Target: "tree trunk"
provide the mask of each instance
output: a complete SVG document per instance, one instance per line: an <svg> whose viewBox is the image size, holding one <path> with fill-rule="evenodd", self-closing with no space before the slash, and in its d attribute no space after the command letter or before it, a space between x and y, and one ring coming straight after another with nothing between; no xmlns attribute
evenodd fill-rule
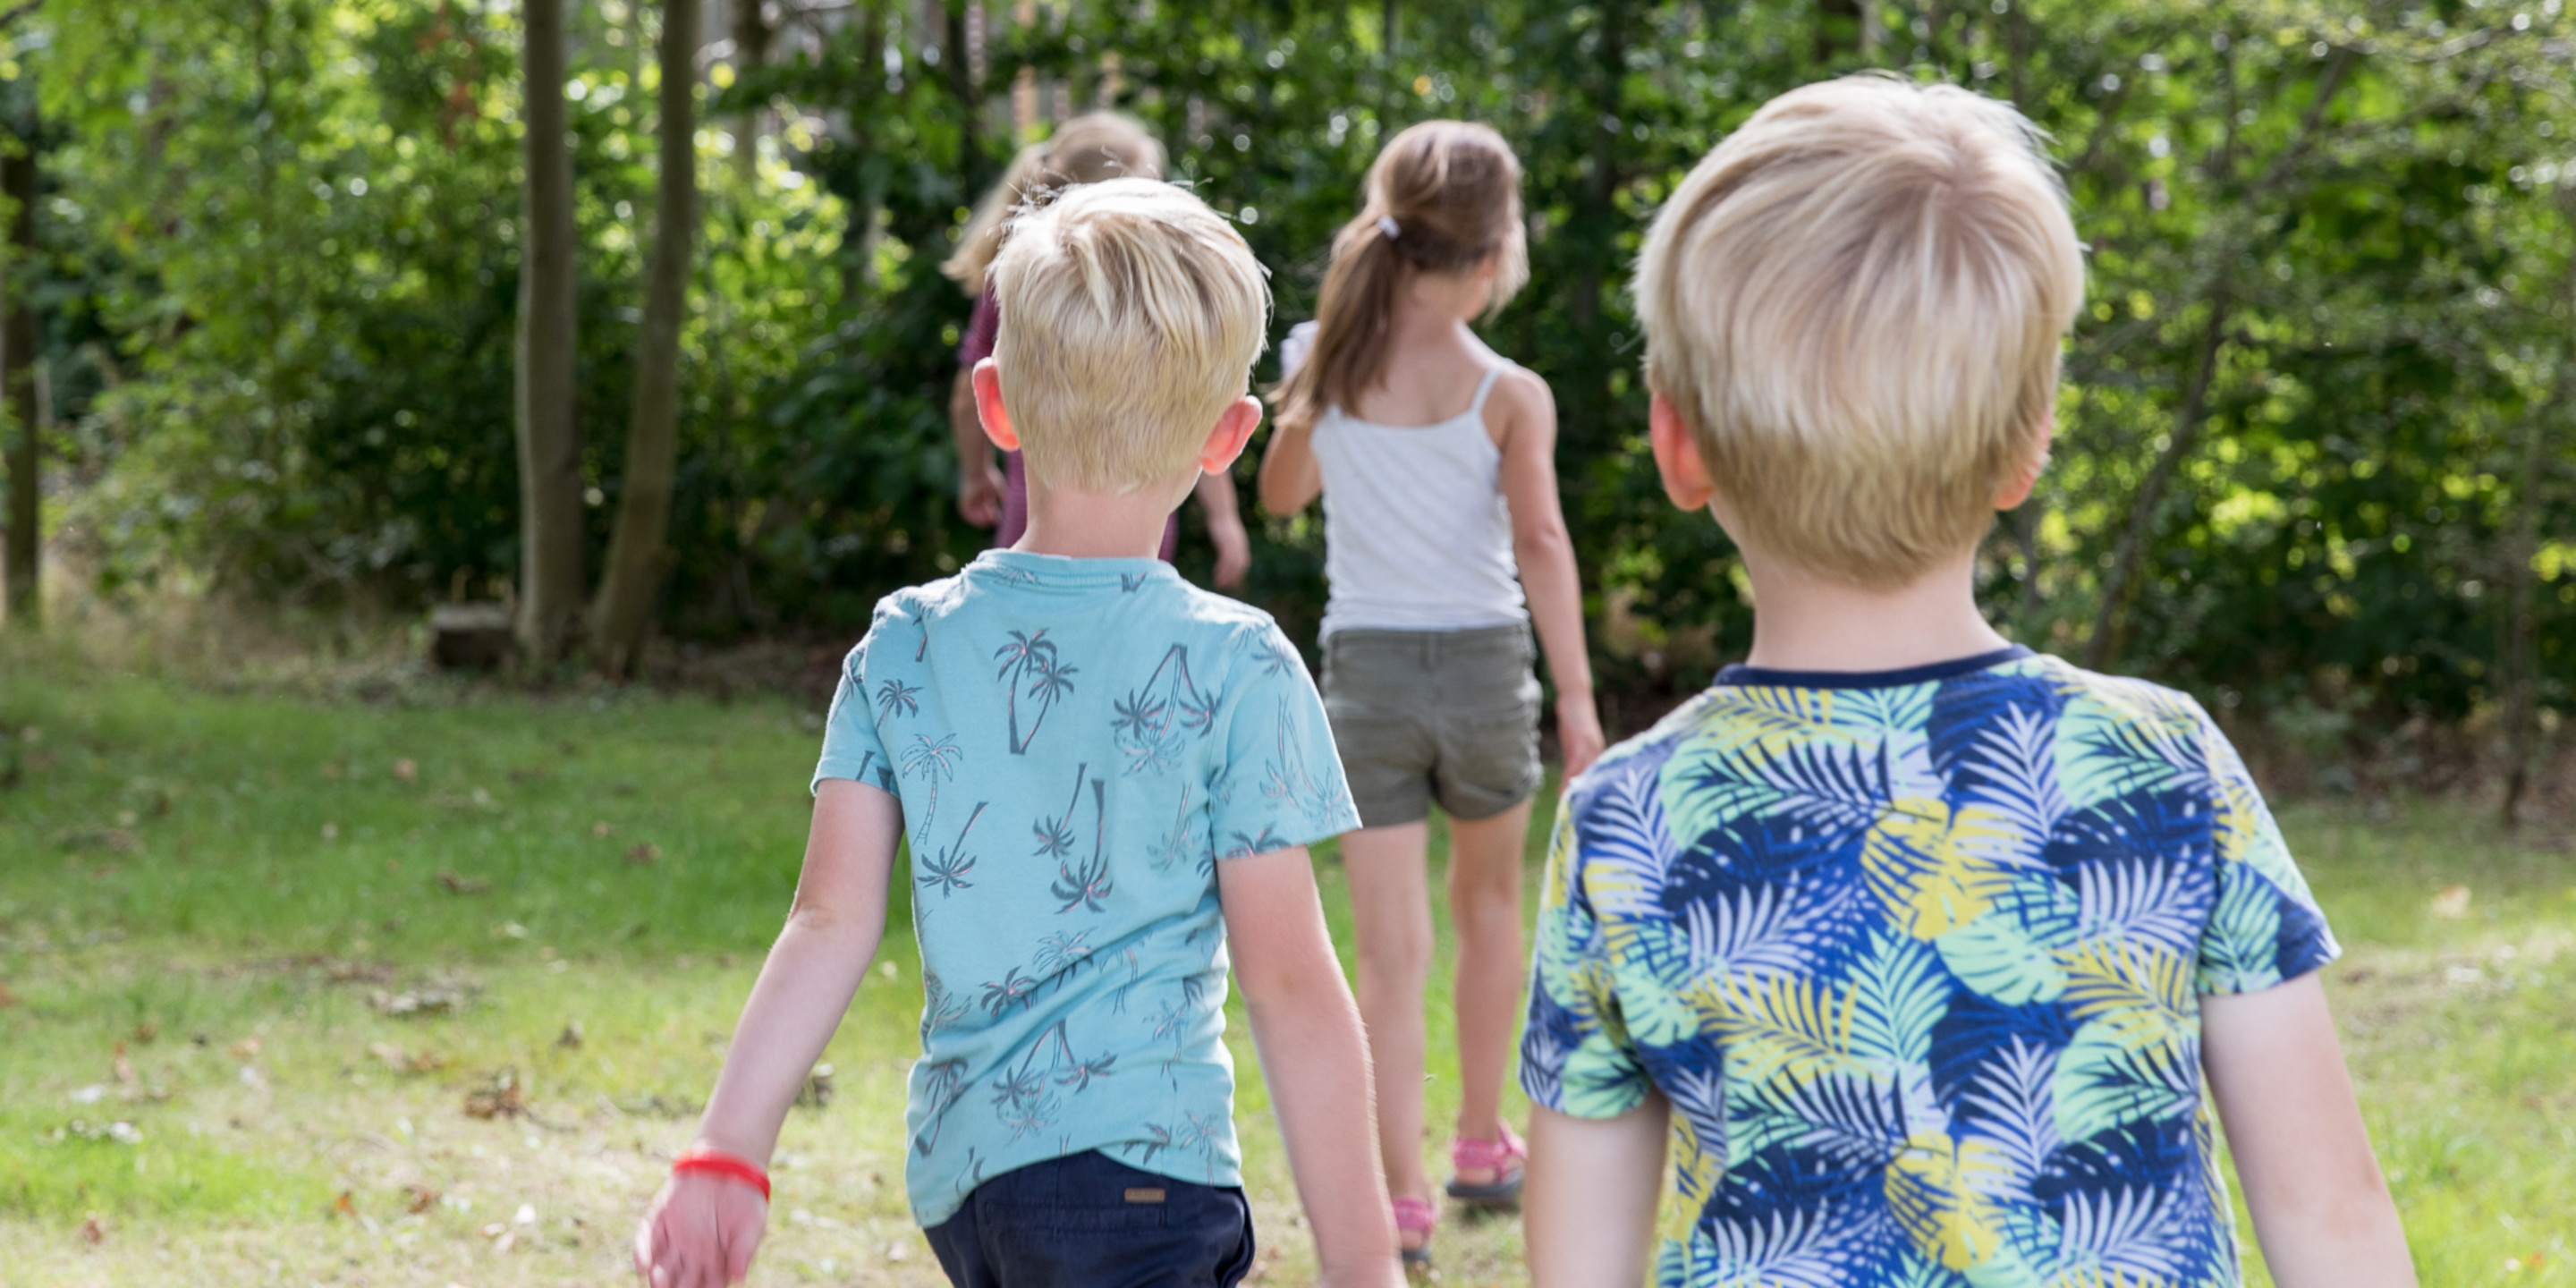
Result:
<svg viewBox="0 0 2576 1288"><path fill-rule="evenodd" d="M2097 670L2110 663L2112 638L2125 597L2152 535L2154 517L2165 486L2194 448L2225 339L2232 301L2223 285L2209 299L2210 314L2199 348L2197 369L2166 443L2133 501L2126 526L2115 549L2114 560L2105 577L2091 635L2086 644L2084 667Z"/></svg>
<svg viewBox="0 0 2576 1288"><path fill-rule="evenodd" d="M980 189L983 172L980 132L983 122L983 103L970 49L969 26L970 0L947 0L943 35L942 66L948 87L960 110L960 131L957 164L962 193L973 194Z"/></svg>
<svg viewBox="0 0 2576 1288"><path fill-rule="evenodd" d="M654 610L667 562L665 548L675 472L681 327L686 308L698 221L694 142L694 59L700 27L700 0L665 0L660 51L657 206L620 501L592 624L595 661L604 674L623 678L635 673L654 619Z"/></svg>
<svg viewBox="0 0 2576 1288"><path fill-rule="evenodd" d="M0 321L0 383L4 383L15 434L8 454L9 496L5 563L6 621L11 627L31 630L41 625L40 542L40 417L35 369L40 359L40 333L32 300L38 179L34 109L30 106L24 136L9 141L10 151L0 162L0 191L13 207L8 247L5 321Z"/></svg>
<svg viewBox="0 0 2576 1288"><path fill-rule="evenodd" d="M522 508L522 554L519 638L531 661L542 666L565 657L577 637L583 606L583 502L580 431L575 419L576 387L575 236L571 163L563 89L567 65L564 0L526 0L522 8L525 37L523 106L525 171L517 318L515 408Z"/></svg>
<svg viewBox="0 0 2576 1288"><path fill-rule="evenodd" d="M2501 823L2508 832L2517 827L2520 807L2527 790L2533 752L2538 654L2534 603L2540 515L2543 509L2542 476L2548 439L2541 429L2549 410L2528 410L2515 496L2517 514L2513 539L2507 552L2509 596L2498 654L2498 669L2504 682L2504 729L2508 764L2501 808Z"/></svg>
<svg viewBox="0 0 2576 1288"><path fill-rule="evenodd" d="M763 0L734 0L732 34L735 71L739 77L754 77L765 68L776 29L768 21ZM762 131L762 108L755 106L745 109L738 124L735 163L746 186L757 179L758 144ZM669 25L679 6L666 6L665 44L667 48ZM667 56L664 76L669 76ZM689 7L694 11L700 7L693 2Z"/></svg>

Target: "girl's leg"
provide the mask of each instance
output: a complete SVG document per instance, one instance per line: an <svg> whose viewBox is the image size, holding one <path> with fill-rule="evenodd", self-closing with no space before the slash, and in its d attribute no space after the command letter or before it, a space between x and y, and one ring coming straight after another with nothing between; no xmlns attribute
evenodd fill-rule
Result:
<svg viewBox="0 0 2576 1288"><path fill-rule="evenodd" d="M1354 831L1341 837L1340 846L1349 884L1357 944L1358 1000L1372 1057L1380 1148L1391 1197L1431 1198L1431 1183L1423 1163L1425 1034L1424 997L1433 951L1433 932L1427 880L1427 821Z"/></svg>
<svg viewBox="0 0 2576 1288"><path fill-rule="evenodd" d="M1526 977L1521 914L1525 841L1532 802L1528 798L1496 815L1472 821L1452 820L1449 892L1457 952L1454 996L1462 1097L1456 1131L1461 1138L1500 1139L1500 1102ZM1457 1178L1471 1185L1499 1180L1490 1169L1466 1169Z"/></svg>

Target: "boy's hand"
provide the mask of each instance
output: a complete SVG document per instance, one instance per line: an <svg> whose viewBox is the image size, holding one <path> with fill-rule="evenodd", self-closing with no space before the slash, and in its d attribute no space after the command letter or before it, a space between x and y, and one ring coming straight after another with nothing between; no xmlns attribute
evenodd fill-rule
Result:
<svg viewBox="0 0 2576 1288"><path fill-rule="evenodd" d="M1606 748L1606 738L1602 730L1594 700L1589 694L1562 696L1557 703L1557 730L1564 763L1563 780L1569 782L1590 767Z"/></svg>
<svg viewBox="0 0 2576 1288"><path fill-rule="evenodd" d="M636 1269L649 1288L721 1288L744 1280L764 1231L768 1204L755 1189L733 1180L697 1174L673 1175L660 1190L638 1228L635 1241Z"/></svg>

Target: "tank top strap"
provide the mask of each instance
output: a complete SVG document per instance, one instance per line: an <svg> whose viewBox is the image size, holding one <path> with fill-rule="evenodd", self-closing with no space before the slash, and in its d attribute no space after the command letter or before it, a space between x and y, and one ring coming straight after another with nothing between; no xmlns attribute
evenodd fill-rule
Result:
<svg viewBox="0 0 2576 1288"><path fill-rule="evenodd" d="M1466 416L1480 418L1491 391L1501 376L1512 365L1506 362L1493 365L1487 369L1476 390Z"/></svg>

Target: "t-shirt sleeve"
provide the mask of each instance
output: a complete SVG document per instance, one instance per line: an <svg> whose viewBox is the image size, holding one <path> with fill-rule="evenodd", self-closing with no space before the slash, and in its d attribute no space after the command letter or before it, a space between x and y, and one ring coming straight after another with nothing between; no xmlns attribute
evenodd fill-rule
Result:
<svg viewBox="0 0 2576 1288"><path fill-rule="evenodd" d="M1576 796L1568 795L1553 831L1536 924L1528 1009L1520 1051L1520 1082L1533 1104L1576 1118L1614 1118L1640 1105L1651 1086L1650 1076L1630 1037L1617 991L1610 948L1583 882L1584 866Z"/></svg>
<svg viewBox="0 0 2576 1288"><path fill-rule="evenodd" d="M872 646L883 636L895 613L881 602L868 632L846 657L825 725L823 747L808 790L815 790L824 779L850 779L893 794L896 788L895 767L886 753L876 722L877 706L870 693L869 657ZM876 682L894 687L885 690L886 705L894 708L912 697L900 680L888 676Z"/></svg>
<svg viewBox="0 0 2576 1288"><path fill-rule="evenodd" d="M1220 715L1221 763L1212 774L1209 789L1214 850L1220 859L1234 859L1319 841L1358 828L1359 822L1319 694L1292 644L1273 622L1239 636Z"/></svg>
<svg viewBox="0 0 2576 1288"><path fill-rule="evenodd" d="M2277 824L2240 756L2204 711L2199 720L2215 808L2213 856L2217 866L2215 905L2198 947L2195 988L2203 994L2261 991L2322 967L2342 955L2324 915L2292 857Z"/></svg>

